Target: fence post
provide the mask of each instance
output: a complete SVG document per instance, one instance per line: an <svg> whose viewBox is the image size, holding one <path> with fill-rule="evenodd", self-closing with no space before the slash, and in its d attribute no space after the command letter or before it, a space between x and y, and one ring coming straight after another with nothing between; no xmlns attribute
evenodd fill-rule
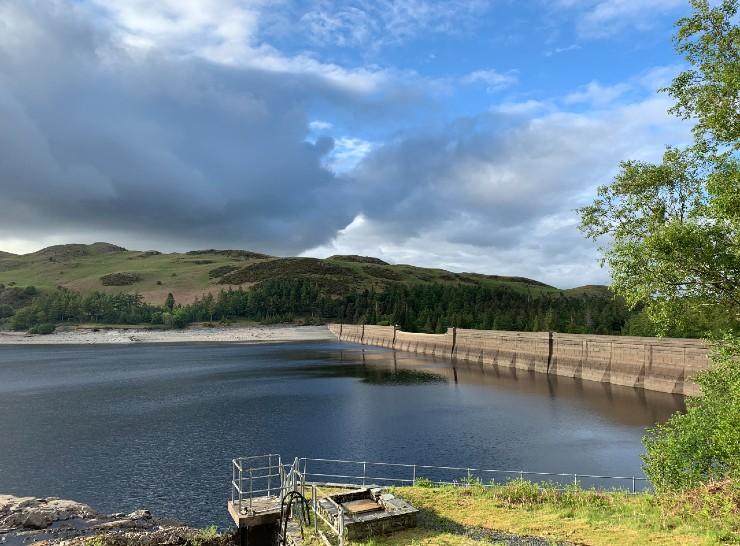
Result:
<svg viewBox="0 0 740 546"><path fill-rule="evenodd" d="M632 478L632 493L635 494L636 492L636 480L634 476Z"/></svg>
<svg viewBox="0 0 740 546"><path fill-rule="evenodd" d="M577 474L574 474L574 486L577 487L578 485Z"/></svg>
<svg viewBox="0 0 740 546"><path fill-rule="evenodd" d="M271 483L272 461L272 455L268 455L268 467L267 488L267 496L269 497L271 494Z"/></svg>
<svg viewBox="0 0 740 546"><path fill-rule="evenodd" d="M523 475L523 471L520 471L520 481L523 481L524 480Z"/></svg>
<svg viewBox="0 0 740 546"><path fill-rule="evenodd" d="M363 462L363 472L362 481L362 485L365 486L366 470L366 462Z"/></svg>
<svg viewBox="0 0 740 546"><path fill-rule="evenodd" d="M318 524L317 501L317 496L316 485L312 485L312 501L314 516L314 532L317 536L318 532Z"/></svg>
<svg viewBox="0 0 740 546"><path fill-rule="evenodd" d="M340 504L338 511L338 526L339 542L339 546L344 546L344 510Z"/></svg>
<svg viewBox="0 0 740 546"><path fill-rule="evenodd" d="M239 473L238 471L239 480L238 484L239 484L238 494L239 496L239 512L241 515L243 509L242 505L243 497L243 461L239 460Z"/></svg>
<svg viewBox="0 0 740 546"><path fill-rule="evenodd" d="M253 481L252 470L250 467L249 472L249 480L250 484L249 486L250 490L249 505L249 509L250 515L252 512L252 507L253 487Z"/></svg>
<svg viewBox="0 0 740 546"><path fill-rule="evenodd" d="M416 481L416 466L414 463L413 467L412 484L412 486L414 486Z"/></svg>

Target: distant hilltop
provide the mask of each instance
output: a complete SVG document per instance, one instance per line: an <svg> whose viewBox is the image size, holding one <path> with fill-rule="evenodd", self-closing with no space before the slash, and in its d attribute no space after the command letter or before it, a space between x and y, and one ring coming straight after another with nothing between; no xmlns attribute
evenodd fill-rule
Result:
<svg viewBox="0 0 740 546"><path fill-rule="evenodd" d="M131 250L108 243L55 245L30 254L0 256L0 327L48 334L61 324L136 324L179 329L189 324L245 320L269 323L294 322L317 325L328 321L376 324L398 324L409 331L442 332L451 324L466 328L539 331L558 331L613 334L622 332L631 315L620 298L615 298L606 286L589 286L563 290L529 278L453 272L385 262L377 258L354 255L336 255L324 259L305 257L279 257L241 249L207 249L178 253L164 253L157 250Z"/></svg>
<svg viewBox="0 0 740 546"><path fill-rule="evenodd" d="M209 292L214 293L226 287L250 287L267 280L280 279L309 279L333 297L364 289L380 291L395 283L410 285L436 284L458 286L504 287L519 292L608 295L608 287L592 286L562 290L530 278L452 272L441 269L425 268L402 264L393 265L374 257L354 255L335 255L325 259L302 257L281 257L240 249L207 249L176 253L164 253L157 250L130 250L112 243L98 242L91 244L75 244L55 245L23 256L0 251L0 284L21 287L32 286L42 290L63 287L82 292L138 292L148 302L161 303L171 292L179 303L188 303Z"/></svg>

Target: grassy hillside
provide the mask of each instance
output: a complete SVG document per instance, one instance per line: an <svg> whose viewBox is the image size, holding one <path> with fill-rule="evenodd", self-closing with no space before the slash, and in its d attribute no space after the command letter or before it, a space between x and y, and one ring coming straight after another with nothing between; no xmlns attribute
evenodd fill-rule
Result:
<svg viewBox="0 0 740 546"><path fill-rule="evenodd" d="M243 250L202 250L180 253L129 250L107 243L97 243L89 245L75 244L52 246L30 254L18 255L0 252L0 283L16 287L34 286L39 289L53 289L60 286L82 292L100 291L109 293L134 292L141 294L147 302L161 304L170 291L179 303L188 303L208 292L215 293L224 287L249 287L267 280L284 279L305 279L316 283L329 294L340 295L350 291L369 289L382 290L393 282L411 285L430 284L506 287L518 292L559 293L556 288L531 279L469 273L455 273L439 269L420 268L408 265L390 265L376 258L356 256L333 256L326 259L284 257L275 257ZM605 287L584 287L563 292L576 294L581 291L606 293Z"/></svg>

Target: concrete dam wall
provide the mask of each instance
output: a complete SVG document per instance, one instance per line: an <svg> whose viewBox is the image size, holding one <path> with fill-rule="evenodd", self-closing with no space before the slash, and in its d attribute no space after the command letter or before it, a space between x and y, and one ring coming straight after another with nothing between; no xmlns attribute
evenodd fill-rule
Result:
<svg viewBox="0 0 740 546"><path fill-rule="evenodd" d="M697 372L708 368L709 347L703 341L690 339L564 334L552 332L521 332L476 330L451 328L444 334L406 333L391 326L330 324L329 329L339 340L383 347L426 355L459 359L512 368L669 393L692 395L699 395L699 388L691 379Z"/></svg>

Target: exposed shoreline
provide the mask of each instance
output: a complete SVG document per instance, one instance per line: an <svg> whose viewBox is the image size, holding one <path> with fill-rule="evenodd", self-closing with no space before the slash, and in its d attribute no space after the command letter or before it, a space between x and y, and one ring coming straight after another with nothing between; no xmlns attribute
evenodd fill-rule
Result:
<svg viewBox="0 0 740 546"><path fill-rule="evenodd" d="M70 344L87 345L112 344L157 343L261 343L337 340L326 326L288 326L278 325L274 326L195 327L180 330L159 330L139 328L112 328L63 330L47 335L32 335L24 333L0 331L0 345L43 345Z"/></svg>

